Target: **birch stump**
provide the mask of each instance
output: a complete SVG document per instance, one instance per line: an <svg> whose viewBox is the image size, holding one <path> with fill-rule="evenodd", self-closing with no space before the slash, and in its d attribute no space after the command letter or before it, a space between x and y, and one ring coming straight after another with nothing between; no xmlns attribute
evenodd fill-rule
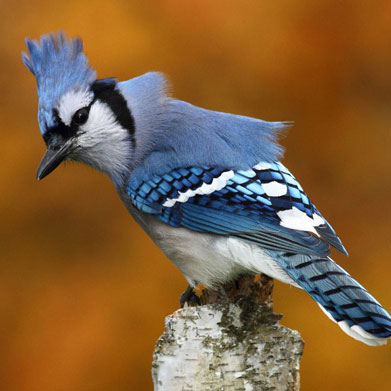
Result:
<svg viewBox="0 0 391 391"><path fill-rule="evenodd" d="M204 290L200 298L202 305L185 307L166 317L164 334L157 341L153 357L152 375L155 391L220 391L299 390L299 364L304 344L298 332L289 329L279 324L281 316L272 312L272 298L273 280L263 275L255 282L253 277L245 276L235 283L228 284L216 291Z"/></svg>

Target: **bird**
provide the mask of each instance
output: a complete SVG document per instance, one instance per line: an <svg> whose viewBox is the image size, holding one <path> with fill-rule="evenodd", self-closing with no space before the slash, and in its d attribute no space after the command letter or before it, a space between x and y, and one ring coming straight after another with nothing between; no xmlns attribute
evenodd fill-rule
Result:
<svg viewBox="0 0 391 391"><path fill-rule="evenodd" d="M69 38L64 31L41 36L39 41L26 38L27 53L22 53L23 64L34 74L37 83L39 128L47 149L38 167L37 180L43 179L65 160L82 162L105 174L111 179L120 198L131 215L162 251L178 268L189 283L188 294L199 283L209 288L215 288L244 274L263 274L306 291L326 315L351 337L370 346L384 345L391 336L391 316L368 291L330 258L331 247L348 256L335 231L310 200L297 180L281 162L283 151L277 138L291 124L286 122L271 122L249 117L204 109L172 97L166 76L158 72L150 72L123 82L113 78L98 79L84 52L81 37Z"/></svg>

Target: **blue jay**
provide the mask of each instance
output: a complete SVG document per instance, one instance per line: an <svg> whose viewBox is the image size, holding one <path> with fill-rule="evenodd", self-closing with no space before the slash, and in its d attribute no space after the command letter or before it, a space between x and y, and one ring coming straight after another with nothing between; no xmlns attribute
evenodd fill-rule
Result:
<svg viewBox="0 0 391 391"><path fill-rule="evenodd" d="M350 336L369 345L383 345L391 336L391 317L367 291L329 257L330 245L347 256L346 251L334 230L309 199L296 179L280 161L283 152L277 141L278 134L288 125L283 122L269 122L242 116L206 110L172 98L167 93L167 81L161 73L150 73L122 82L112 79L97 79L95 72L88 64L80 38L69 40L64 33L41 36L40 43L27 39L28 54L23 53L23 62L36 78L39 102L38 121L47 150L38 168L37 179L41 180L65 160L82 162L108 175L129 212L170 260L178 267L193 288L198 282L208 287L215 287L246 273L262 273L304 290L314 299L324 313Z"/></svg>

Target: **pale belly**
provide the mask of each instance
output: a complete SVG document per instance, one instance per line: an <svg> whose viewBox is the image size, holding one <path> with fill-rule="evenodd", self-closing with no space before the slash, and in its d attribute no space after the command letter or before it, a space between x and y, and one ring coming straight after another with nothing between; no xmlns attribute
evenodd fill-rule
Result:
<svg viewBox="0 0 391 391"><path fill-rule="evenodd" d="M201 233L184 228L172 227L158 220L154 216L139 211L131 205L127 205L127 209L135 219L163 252L179 269L192 287L198 283L200 283L207 287L214 287L232 280L245 273L262 273L288 284L297 285L281 267L261 248L237 238L205 233Z"/></svg>

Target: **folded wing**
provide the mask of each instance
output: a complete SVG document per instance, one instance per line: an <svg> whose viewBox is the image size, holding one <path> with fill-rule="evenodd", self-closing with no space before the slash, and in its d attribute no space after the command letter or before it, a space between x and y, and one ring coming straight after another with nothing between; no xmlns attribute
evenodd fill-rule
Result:
<svg viewBox="0 0 391 391"><path fill-rule="evenodd" d="M200 167L180 168L160 176L155 176L148 180L135 184L131 180L127 190L135 206L144 212L153 214L162 221L173 226L183 227L197 231L234 236L261 246L266 249L320 256L326 256L330 253L329 245L333 246L343 253L347 254L341 242L328 222L322 217L293 176L279 161L275 163L259 163L250 170L229 170L213 167Z"/></svg>

